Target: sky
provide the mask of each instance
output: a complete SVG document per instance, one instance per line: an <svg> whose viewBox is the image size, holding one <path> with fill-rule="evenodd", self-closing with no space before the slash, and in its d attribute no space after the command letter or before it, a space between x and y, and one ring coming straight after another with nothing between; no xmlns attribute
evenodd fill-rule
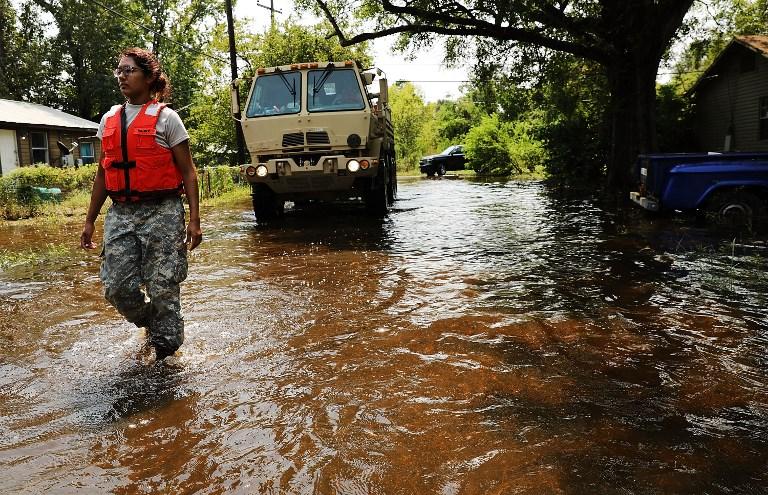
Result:
<svg viewBox="0 0 768 495"><path fill-rule="evenodd" d="M400 80L412 81L427 102L448 98L455 99L462 94L460 86L468 79L469 66L449 69L442 63L443 53L440 45L435 45L429 50L418 54L414 60L407 60L405 54L395 53L392 49L393 37L375 40L371 43L375 66L385 72L390 84ZM260 7L259 4L269 7L270 0L241 0L235 5L233 15L238 20L251 19L250 31L265 31L270 24L270 12L268 8ZM276 9L283 13L275 13L277 23L289 19L289 15L295 12L292 0L272 0ZM314 23L320 20L316 18L310 18L300 22Z"/></svg>

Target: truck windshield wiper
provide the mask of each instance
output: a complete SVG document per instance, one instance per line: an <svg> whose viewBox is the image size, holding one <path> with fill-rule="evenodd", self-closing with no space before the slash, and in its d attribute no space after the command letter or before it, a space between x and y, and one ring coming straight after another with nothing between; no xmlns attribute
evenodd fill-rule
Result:
<svg viewBox="0 0 768 495"><path fill-rule="evenodd" d="M290 84L280 68L276 68L275 71L279 76L293 98L293 104L296 105L296 97L295 80Z"/></svg>
<svg viewBox="0 0 768 495"><path fill-rule="evenodd" d="M314 83L313 88L313 96L319 92L323 85L330 75L335 67L333 63L329 63L324 70L324 71L319 80Z"/></svg>

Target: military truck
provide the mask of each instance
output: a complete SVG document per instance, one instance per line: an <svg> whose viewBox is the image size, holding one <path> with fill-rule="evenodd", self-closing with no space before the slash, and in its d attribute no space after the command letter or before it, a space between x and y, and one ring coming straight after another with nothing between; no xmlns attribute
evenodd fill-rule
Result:
<svg viewBox="0 0 768 495"><path fill-rule="evenodd" d="M397 187L394 133L388 101L387 80L379 69L362 69L355 61L301 63L258 69L251 85L240 123L252 162L241 167L252 189L253 208L257 221L268 220L281 215L287 200L299 204L317 200L362 199L368 211L379 215L386 214L396 195ZM368 90L377 76L379 84L377 93ZM233 111L240 111L233 92Z"/></svg>

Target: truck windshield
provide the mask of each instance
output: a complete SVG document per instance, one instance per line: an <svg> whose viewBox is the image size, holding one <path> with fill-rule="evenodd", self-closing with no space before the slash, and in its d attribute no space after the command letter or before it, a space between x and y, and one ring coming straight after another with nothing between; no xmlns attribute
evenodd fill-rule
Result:
<svg viewBox="0 0 768 495"><path fill-rule="evenodd" d="M307 97L307 109L311 112L320 112L346 110L361 110L365 108L364 102L358 80L357 73L351 69L334 69L330 70L312 70L308 72Z"/></svg>
<svg viewBox="0 0 768 495"><path fill-rule="evenodd" d="M256 80L246 114L248 118L270 115L281 115L298 113L301 105L300 98L301 77L299 72L279 72L260 76Z"/></svg>

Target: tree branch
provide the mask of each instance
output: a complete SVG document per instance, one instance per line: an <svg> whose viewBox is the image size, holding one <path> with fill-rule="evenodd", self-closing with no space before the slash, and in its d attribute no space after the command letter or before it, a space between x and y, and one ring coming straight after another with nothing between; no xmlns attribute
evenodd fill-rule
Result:
<svg viewBox="0 0 768 495"><path fill-rule="evenodd" d="M421 33L430 33L455 36L475 36L492 38L504 41L514 41L533 44L600 62L606 61L606 53L598 47L561 40L543 34L537 30L518 28L492 23L472 17L461 17L438 12L433 12L414 7L396 6L389 0L382 0L382 5L387 13L414 18L420 21L362 33L347 38L325 0L316 0L332 27L342 46L348 46L362 42L402 33L416 34ZM432 21L440 24L424 24L424 21Z"/></svg>

